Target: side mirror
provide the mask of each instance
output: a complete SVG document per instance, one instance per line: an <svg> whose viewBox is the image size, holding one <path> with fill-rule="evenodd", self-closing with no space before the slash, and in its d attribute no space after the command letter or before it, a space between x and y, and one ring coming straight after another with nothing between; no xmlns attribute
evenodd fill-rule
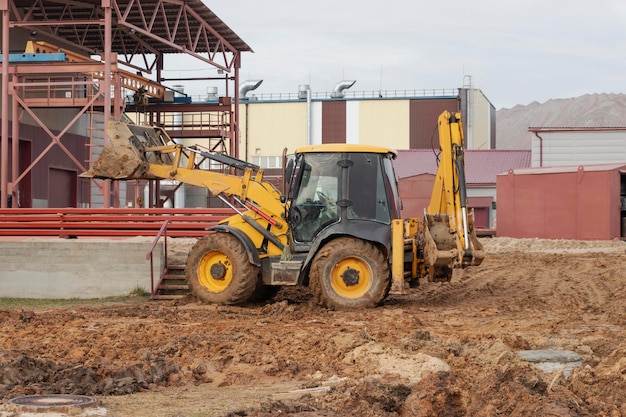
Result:
<svg viewBox="0 0 626 417"><path fill-rule="evenodd" d="M283 166L282 189L282 194L287 194L288 188L288 184L290 183L294 168L294 159L289 159L287 163ZM285 154L283 160L287 160Z"/></svg>
<svg viewBox="0 0 626 417"><path fill-rule="evenodd" d="M290 159L288 162L284 172L284 175L285 181L289 181L290 180L293 173L294 167L294 159Z"/></svg>

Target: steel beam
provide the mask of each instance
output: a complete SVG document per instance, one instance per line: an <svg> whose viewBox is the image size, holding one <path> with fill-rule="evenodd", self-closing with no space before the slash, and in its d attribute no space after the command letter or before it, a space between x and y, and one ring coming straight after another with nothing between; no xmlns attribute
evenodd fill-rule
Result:
<svg viewBox="0 0 626 417"><path fill-rule="evenodd" d="M18 77L16 75L12 75L11 91L12 93L12 136L12 163L11 182L8 187L8 191L12 197L12 207L19 207L20 205L17 184L18 186L19 168L20 155L19 150L19 125L20 121L19 112L19 104L16 96L15 85Z"/></svg>
<svg viewBox="0 0 626 417"><path fill-rule="evenodd" d="M0 168L0 208L6 208L8 204L8 184L9 148L8 144L9 136L9 50L10 46L9 39L9 24L10 20L8 4L8 0L0 0L0 9L2 13L2 53L3 57L2 70L2 104L2 116L0 132L0 151L1 155Z"/></svg>
<svg viewBox="0 0 626 417"><path fill-rule="evenodd" d="M104 10L105 23L104 28L104 78L101 91L104 93L104 121L105 125L111 117L111 79L112 69L111 60L112 30L111 26L112 22L112 15L111 0L102 0L102 6ZM111 181L105 180L103 186L103 204L106 208L111 207ZM104 135L104 141L105 147L109 140L108 134L105 128Z"/></svg>

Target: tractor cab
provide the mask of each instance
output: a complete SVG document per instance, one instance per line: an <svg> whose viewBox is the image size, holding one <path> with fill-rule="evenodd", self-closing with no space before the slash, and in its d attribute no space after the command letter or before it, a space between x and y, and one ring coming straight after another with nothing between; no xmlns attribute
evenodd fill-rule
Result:
<svg viewBox="0 0 626 417"><path fill-rule="evenodd" d="M289 183L288 199L290 203L288 210L288 219L292 229L292 237L295 245L308 246L315 241L333 234L341 234L355 236L362 234L370 234L376 227L372 228L371 224L377 224L388 233L391 220L400 216L400 203L398 199L397 185L392 164L395 153L387 148L357 145L336 144L338 145L310 146L298 149L293 160L289 162L286 173Z"/></svg>

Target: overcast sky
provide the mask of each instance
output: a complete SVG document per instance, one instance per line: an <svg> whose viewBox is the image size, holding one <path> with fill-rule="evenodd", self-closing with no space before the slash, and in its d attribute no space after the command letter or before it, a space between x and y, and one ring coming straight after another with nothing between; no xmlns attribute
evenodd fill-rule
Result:
<svg viewBox="0 0 626 417"><path fill-rule="evenodd" d="M497 109L555 98L568 98L590 93L626 93L626 0L620 0L414 0L319 0L311 1L289 0L245 0L223 1L203 0L205 4L253 49L255 53L243 53L241 79L262 79L263 83L254 93L297 92L299 84L310 84L313 92L331 91L341 79L357 80L351 91L446 89L461 88L471 75L474 87L481 89Z"/></svg>

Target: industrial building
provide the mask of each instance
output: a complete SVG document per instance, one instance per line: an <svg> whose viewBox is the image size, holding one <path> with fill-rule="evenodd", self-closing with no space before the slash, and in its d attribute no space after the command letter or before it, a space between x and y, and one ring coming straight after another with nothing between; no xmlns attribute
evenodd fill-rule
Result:
<svg viewBox="0 0 626 417"><path fill-rule="evenodd" d="M435 129L437 116L442 110L461 111L464 117L466 138L470 149L492 149L495 145L495 109L482 92L469 86L453 89L362 92L350 89L355 81L341 81L332 92L312 91L311 86L294 86L294 94L267 96L249 94L261 81L241 82L239 75L243 53L253 50L199 0L181 2L170 0L132 1L128 0L46 1L8 0L2 4L2 115L0 150L0 177L1 207L87 207L144 206L201 207L211 204L205 190L181 189L179 184L155 183L123 183L79 178L97 156L105 142L104 121L129 115L137 121L161 126L177 141L197 143L211 151L227 153L269 169L281 167L283 150L314 143L383 143L394 149L412 149L436 147ZM193 99L184 93L185 78L164 78L164 72L182 54L190 56L206 67L207 97Z"/></svg>
<svg viewBox="0 0 626 417"><path fill-rule="evenodd" d="M243 97L240 110L241 118L242 158L266 168L278 167L284 148L292 151L299 146L327 143L382 144L392 149L427 149L438 148L437 118L444 111L460 111L463 117L466 142L469 149L495 149L495 108L480 90L471 88L364 92L346 90L345 85L356 87L359 81L339 81L334 91L325 93L312 92L309 85L300 86L298 95L275 98L272 94Z"/></svg>

